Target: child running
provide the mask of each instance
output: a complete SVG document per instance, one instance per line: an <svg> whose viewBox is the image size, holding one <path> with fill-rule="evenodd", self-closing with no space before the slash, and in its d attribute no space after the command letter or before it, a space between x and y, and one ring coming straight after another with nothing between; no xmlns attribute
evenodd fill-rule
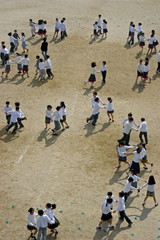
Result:
<svg viewBox="0 0 160 240"><path fill-rule="evenodd" d="M43 211L46 213L50 220L54 221L54 223L52 224L48 223L48 228L51 229L51 232L55 233L55 237L57 236L58 232L56 228L57 227L61 224L60 223L57 218L56 218L53 210L56 208L56 204L47 203L46 206L46 207Z"/></svg>
<svg viewBox="0 0 160 240"><path fill-rule="evenodd" d="M113 118L114 109L112 104L112 100L111 97L108 97L108 102L106 106L107 112L107 114L109 118L109 122L114 122L114 116Z"/></svg>
<svg viewBox="0 0 160 240"><path fill-rule="evenodd" d="M52 108L52 106L51 105L47 105L47 108L45 112L45 129L47 129L49 124L51 123L52 120L53 122L53 113L54 115Z"/></svg>
<svg viewBox="0 0 160 240"><path fill-rule="evenodd" d="M36 70L35 75L37 75L40 69L39 70L40 57L38 54L36 57L36 62L35 66Z"/></svg>
<svg viewBox="0 0 160 240"><path fill-rule="evenodd" d="M9 101L6 101L6 105L4 106L3 111L5 113L8 126L10 124L11 114L9 112L13 110L12 106L11 106Z"/></svg>
<svg viewBox="0 0 160 240"><path fill-rule="evenodd" d="M143 51L143 47L145 46L145 42L146 38L144 33L142 33L139 37L139 46L141 47L142 53Z"/></svg>
<svg viewBox="0 0 160 240"><path fill-rule="evenodd" d="M147 164L151 166L152 167L153 167L153 163L148 162L146 148L145 143L141 143L139 146L142 150L140 154L141 156L140 155L141 163L142 163L144 167L142 167L146 170L149 168L145 165Z"/></svg>
<svg viewBox="0 0 160 240"><path fill-rule="evenodd" d="M41 58L39 62L39 66L40 76L40 80L46 79L45 78L45 65L43 59Z"/></svg>
<svg viewBox="0 0 160 240"><path fill-rule="evenodd" d="M149 198L147 197L152 197L154 201L155 205L155 207L159 205L158 204L155 197L155 193L154 186L156 183L156 182L153 175L152 174L149 178L148 182L142 186L139 190L140 190L145 187L147 186L148 187L146 196L142 205L143 206L145 206L146 202L146 200Z"/></svg>
<svg viewBox="0 0 160 240"><path fill-rule="evenodd" d="M62 119L60 121L62 128L62 130L65 130L64 123L66 126L66 128L69 128L69 126L67 122L66 121L66 107L64 102L62 102L64 101L60 102L60 112Z"/></svg>
<svg viewBox="0 0 160 240"><path fill-rule="evenodd" d="M58 35L60 28L61 24L58 19L57 17L56 19L55 26L55 30L53 38L58 37Z"/></svg>

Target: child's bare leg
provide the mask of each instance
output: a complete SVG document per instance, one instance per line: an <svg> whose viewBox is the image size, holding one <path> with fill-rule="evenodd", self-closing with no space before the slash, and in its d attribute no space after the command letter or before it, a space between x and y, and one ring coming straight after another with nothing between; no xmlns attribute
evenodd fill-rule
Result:
<svg viewBox="0 0 160 240"><path fill-rule="evenodd" d="M111 112L112 123L114 120L114 118L112 113Z"/></svg>
<svg viewBox="0 0 160 240"><path fill-rule="evenodd" d="M147 195L144 200L144 203L142 204L145 204L148 197Z"/></svg>
<svg viewBox="0 0 160 240"><path fill-rule="evenodd" d="M111 120L110 115L108 112L107 113L109 120L110 121Z"/></svg>

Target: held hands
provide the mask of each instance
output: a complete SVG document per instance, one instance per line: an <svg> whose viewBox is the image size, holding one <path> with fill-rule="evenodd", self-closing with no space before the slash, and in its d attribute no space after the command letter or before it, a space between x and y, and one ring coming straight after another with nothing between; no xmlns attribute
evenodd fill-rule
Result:
<svg viewBox="0 0 160 240"><path fill-rule="evenodd" d="M139 194L140 191L140 188L137 189Z"/></svg>

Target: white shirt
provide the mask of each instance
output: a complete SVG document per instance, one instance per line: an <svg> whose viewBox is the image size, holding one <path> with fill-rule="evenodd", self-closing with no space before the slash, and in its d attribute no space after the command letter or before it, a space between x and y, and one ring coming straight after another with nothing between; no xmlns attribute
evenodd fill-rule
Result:
<svg viewBox="0 0 160 240"><path fill-rule="evenodd" d="M143 71L144 72L148 72L150 68L150 65L145 66L144 64Z"/></svg>
<svg viewBox="0 0 160 240"><path fill-rule="evenodd" d="M132 127L132 123L128 122L130 121L127 121L123 129L123 133L128 134L129 134L132 129L135 130L137 130Z"/></svg>
<svg viewBox="0 0 160 240"><path fill-rule="evenodd" d="M125 209L125 201L124 197L118 199L118 204L117 211L124 211Z"/></svg>
<svg viewBox="0 0 160 240"><path fill-rule="evenodd" d="M125 157L123 156L126 156L126 151L127 149L131 149L135 147L133 146L128 146L124 145L126 146L121 146L120 148L119 145L117 149L119 156Z"/></svg>
<svg viewBox="0 0 160 240"><path fill-rule="evenodd" d="M136 187L135 189L132 185L131 187L131 181L130 183L127 179L127 182L123 190L124 193L128 193L131 189L136 190L138 189Z"/></svg>
<svg viewBox="0 0 160 240"><path fill-rule="evenodd" d="M9 52L7 48L2 48L1 53L5 54L3 55L9 54Z"/></svg>
<svg viewBox="0 0 160 240"><path fill-rule="evenodd" d="M36 222L36 217L34 217L38 214L35 213L33 214L28 214L28 225L31 226L36 226L37 220Z"/></svg>
<svg viewBox="0 0 160 240"><path fill-rule="evenodd" d="M137 31L138 33L142 32L142 26L138 26Z"/></svg>
<svg viewBox="0 0 160 240"><path fill-rule="evenodd" d="M55 215L52 208L48 208L50 209L45 209L43 210L51 220L55 220L55 216L54 218Z"/></svg>
<svg viewBox="0 0 160 240"><path fill-rule="evenodd" d="M148 190L150 192L154 192L154 187L155 183L154 185L150 185L147 183L143 185L140 189L140 190L148 185L147 191Z"/></svg>
<svg viewBox="0 0 160 240"><path fill-rule="evenodd" d="M20 114L19 118L24 118L25 116L23 112L19 109L19 114Z"/></svg>
<svg viewBox="0 0 160 240"><path fill-rule="evenodd" d="M102 18L98 18L97 21L99 27L102 27L103 23Z"/></svg>
<svg viewBox="0 0 160 240"><path fill-rule="evenodd" d="M134 28L136 27L131 26L130 29L131 33L132 32L138 31Z"/></svg>
<svg viewBox="0 0 160 240"><path fill-rule="evenodd" d="M145 147L144 149L143 147L140 153L140 159L144 158L147 154L146 151Z"/></svg>
<svg viewBox="0 0 160 240"><path fill-rule="evenodd" d="M29 65L29 60L30 62L29 58L22 58L21 62L19 63L22 63L24 65Z"/></svg>
<svg viewBox="0 0 160 240"><path fill-rule="evenodd" d="M94 67L92 68L91 69L91 74L95 75L97 72L101 72L99 71Z"/></svg>
<svg viewBox="0 0 160 240"><path fill-rule="evenodd" d="M21 117L20 116L20 112L19 112L15 110L12 110L7 113L10 114L11 114L11 122L16 123L17 122L17 118Z"/></svg>
<svg viewBox="0 0 160 240"><path fill-rule="evenodd" d="M153 38L155 37L151 37L146 40L149 40L149 44L151 44L152 45L155 39Z"/></svg>
<svg viewBox="0 0 160 240"><path fill-rule="evenodd" d="M10 65L12 62L10 59L6 61L6 65Z"/></svg>
<svg viewBox="0 0 160 240"><path fill-rule="evenodd" d="M13 42L18 40L13 37L14 36L9 36L9 40L10 44L11 42L15 43Z"/></svg>
<svg viewBox="0 0 160 240"><path fill-rule="evenodd" d="M101 101L101 97L100 99L99 96L94 97L94 95L91 99L92 107L94 107L95 102L95 98L99 98L99 102L102 104L104 104L102 100Z"/></svg>
<svg viewBox="0 0 160 240"><path fill-rule="evenodd" d="M143 121L140 125L139 129L137 129L141 131L139 132L147 132L147 125L146 121Z"/></svg>
<svg viewBox="0 0 160 240"><path fill-rule="evenodd" d="M99 109L101 108L105 108L102 106L100 106L98 102L95 102L93 108L92 115L95 115L99 113Z"/></svg>
<svg viewBox="0 0 160 240"><path fill-rule="evenodd" d="M43 62L39 62L39 68L40 70L45 69L45 63Z"/></svg>
<svg viewBox="0 0 160 240"><path fill-rule="evenodd" d="M55 26L55 28L59 30L61 25L62 24L58 21L56 21Z"/></svg>
<svg viewBox="0 0 160 240"><path fill-rule="evenodd" d="M60 119L62 119L62 117L60 113L61 112L56 110L53 112L54 120L54 121L58 121L59 123Z"/></svg>
<svg viewBox="0 0 160 240"><path fill-rule="evenodd" d="M134 155L133 162L138 163L139 163L140 157L141 157L139 152L138 154L137 151L134 151L133 153Z"/></svg>
<svg viewBox="0 0 160 240"><path fill-rule="evenodd" d="M45 25L44 24L40 24L40 26L38 23L38 29L41 30L45 30Z"/></svg>
<svg viewBox="0 0 160 240"><path fill-rule="evenodd" d="M114 111L114 110L113 106L111 102L108 102L106 106L108 112L109 111Z"/></svg>
<svg viewBox="0 0 160 240"><path fill-rule="evenodd" d="M141 42L145 42L146 38L146 37L141 35L142 36L139 36L140 43Z"/></svg>
<svg viewBox="0 0 160 240"><path fill-rule="evenodd" d="M61 31L65 31L66 29L65 24L64 23L60 23L60 27Z"/></svg>
<svg viewBox="0 0 160 240"><path fill-rule="evenodd" d="M137 67L137 71L138 71L142 73L143 71L144 65L142 64L138 64Z"/></svg>
<svg viewBox="0 0 160 240"><path fill-rule="evenodd" d="M160 62L160 53L159 53L157 58L157 62Z"/></svg>
<svg viewBox="0 0 160 240"><path fill-rule="evenodd" d="M53 224L55 223L55 220L50 220L50 218L46 215L42 215L44 216L40 216L37 221L37 229L42 228L46 228L48 225L48 223Z"/></svg>
<svg viewBox="0 0 160 240"><path fill-rule="evenodd" d="M103 72L101 71L106 71L107 70L107 66L105 65L102 66L100 71Z"/></svg>
<svg viewBox="0 0 160 240"><path fill-rule="evenodd" d="M111 204L107 204L107 200L104 200L104 201L101 206L102 212L102 213L107 215L108 214L111 212L110 205ZM107 206L106 207L106 205L107 205Z"/></svg>
<svg viewBox="0 0 160 240"><path fill-rule="evenodd" d="M127 117L123 120L122 124L123 128L125 125L127 121L128 123L129 118ZM137 128L138 126L138 124L133 120L132 124L134 124Z"/></svg>
<svg viewBox="0 0 160 240"><path fill-rule="evenodd" d="M52 64L50 59L47 59L45 62L45 68L48 69L52 69Z"/></svg>
<svg viewBox="0 0 160 240"><path fill-rule="evenodd" d="M113 209L113 202L117 202L116 201L113 195L110 197L106 196L104 199L104 201L108 199L112 199L114 201L110 204L109 205L110 209Z"/></svg>
<svg viewBox="0 0 160 240"><path fill-rule="evenodd" d="M128 178L131 177L133 178L133 182L137 182L139 180L145 181L144 180L136 175L129 174Z"/></svg>
<svg viewBox="0 0 160 240"><path fill-rule="evenodd" d="M45 112L46 116L47 117L52 119L53 118L53 114L54 114L53 110L48 110L48 108Z"/></svg>
<svg viewBox="0 0 160 240"><path fill-rule="evenodd" d="M9 107L5 106L4 105L3 112L7 114L5 115L11 115L9 114L8 113L8 112L13 110L12 106L11 105L7 106Z"/></svg>
<svg viewBox="0 0 160 240"><path fill-rule="evenodd" d="M18 63L20 63L22 59L22 57L20 56L18 56L13 59Z"/></svg>
<svg viewBox="0 0 160 240"><path fill-rule="evenodd" d="M94 24L93 26L94 30L97 30L98 26L98 24Z"/></svg>
<svg viewBox="0 0 160 240"><path fill-rule="evenodd" d="M104 23L103 21L103 29L107 29L107 23Z"/></svg>
<svg viewBox="0 0 160 240"><path fill-rule="evenodd" d="M66 115L66 108L62 107L60 109L60 113L62 117Z"/></svg>

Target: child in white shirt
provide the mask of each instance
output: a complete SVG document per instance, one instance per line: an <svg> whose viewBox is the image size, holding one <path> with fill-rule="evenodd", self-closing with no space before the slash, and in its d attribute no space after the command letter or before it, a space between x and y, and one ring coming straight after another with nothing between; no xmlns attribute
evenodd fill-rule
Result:
<svg viewBox="0 0 160 240"><path fill-rule="evenodd" d="M53 113L52 106L51 105L47 105L47 108L45 112L45 126L46 124L45 128L46 130L48 126L51 122L52 120L53 122Z"/></svg>
<svg viewBox="0 0 160 240"><path fill-rule="evenodd" d="M105 84L106 82L106 78L107 70L106 61L103 61L102 64L101 70L100 71L102 75L102 84Z"/></svg>
<svg viewBox="0 0 160 240"><path fill-rule="evenodd" d="M112 104L112 100L110 96L108 99L108 102L106 106L107 110L107 114L109 118L109 122L114 122L114 116L113 118L114 109Z"/></svg>

